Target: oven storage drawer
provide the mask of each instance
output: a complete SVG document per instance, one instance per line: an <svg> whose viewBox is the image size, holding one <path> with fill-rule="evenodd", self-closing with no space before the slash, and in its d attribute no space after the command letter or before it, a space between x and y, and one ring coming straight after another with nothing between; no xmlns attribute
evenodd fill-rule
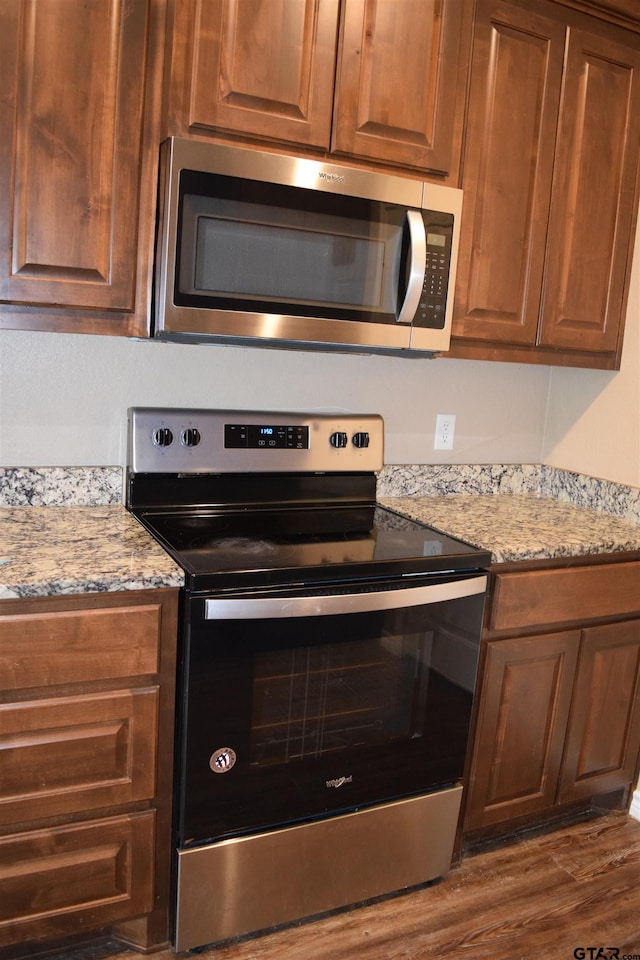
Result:
<svg viewBox="0 0 640 960"><path fill-rule="evenodd" d="M428 795L402 800L353 813L179 852L178 863L175 949L181 951L363 901L430 881L449 872L462 794L460 785ZM386 843L371 842L375 837L386 837Z"/></svg>

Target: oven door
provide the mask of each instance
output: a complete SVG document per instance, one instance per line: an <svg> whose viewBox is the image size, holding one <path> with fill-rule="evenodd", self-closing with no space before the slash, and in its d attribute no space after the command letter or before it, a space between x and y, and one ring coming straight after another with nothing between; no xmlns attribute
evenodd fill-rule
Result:
<svg viewBox="0 0 640 960"><path fill-rule="evenodd" d="M442 788L461 779L464 767L478 657L486 582L485 575L420 578L420 582L348 586L316 592L275 591L188 600L183 667L182 711L179 746L178 846L188 846L326 816Z"/></svg>

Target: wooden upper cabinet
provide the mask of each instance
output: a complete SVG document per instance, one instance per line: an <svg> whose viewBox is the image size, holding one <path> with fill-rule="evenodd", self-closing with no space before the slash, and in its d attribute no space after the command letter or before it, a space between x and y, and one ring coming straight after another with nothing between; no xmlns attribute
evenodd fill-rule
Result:
<svg viewBox="0 0 640 960"><path fill-rule="evenodd" d="M562 77L565 30L561 23L507 2L481 1L476 20L463 178L464 205L453 331L456 336L520 343L535 343L540 302L558 107Z"/></svg>
<svg viewBox="0 0 640 960"><path fill-rule="evenodd" d="M568 40L564 86L560 109L558 139L549 225L549 237L539 340L543 346L612 352L617 348L632 258L636 179L640 144L640 41L633 47L617 43L594 32L571 28Z"/></svg>
<svg viewBox="0 0 640 960"><path fill-rule="evenodd" d="M328 146L331 126L339 4L339 0L178 0L175 5L169 127L169 133L183 136L213 128L261 138L281 140L316 146Z"/></svg>
<svg viewBox="0 0 640 960"><path fill-rule="evenodd" d="M444 0L390 0L345 0L342 20L334 116L333 151L447 174L458 165L453 143L459 148L461 111L455 107L464 102L467 60L466 54L470 33L470 15L472 5Z"/></svg>
<svg viewBox="0 0 640 960"><path fill-rule="evenodd" d="M307 146L345 155L457 177L472 21L472 5L450 0L315 0L175 0L173 7L167 134L182 136L207 136L214 133Z"/></svg>
<svg viewBox="0 0 640 960"><path fill-rule="evenodd" d="M637 210L637 162L640 149L640 36L558 5L538 0L479 0L475 26L463 170L465 199L453 325L453 355L615 368L619 365Z"/></svg>
<svg viewBox="0 0 640 960"><path fill-rule="evenodd" d="M161 80L152 70L151 42L162 20L153 0L67 0L63 3L28 0L0 0L0 198L0 315L2 326L144 335L147 328L147 290L151 259L158 131L146 126L150 113L145 96L153 97L149 80Z"/></svg>

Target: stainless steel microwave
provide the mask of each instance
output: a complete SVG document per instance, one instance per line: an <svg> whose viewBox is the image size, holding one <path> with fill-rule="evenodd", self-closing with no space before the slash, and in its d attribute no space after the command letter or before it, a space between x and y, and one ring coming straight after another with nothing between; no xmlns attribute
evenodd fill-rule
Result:
<svg viewBox="0 0 640 960"><path fill-rule="evenodd" d="M171 138L162 145L159 228L155 269L154 334L156 338L371 352L433 353L448 350L463 192L453 187L313 160L200 141Z"/></svg>

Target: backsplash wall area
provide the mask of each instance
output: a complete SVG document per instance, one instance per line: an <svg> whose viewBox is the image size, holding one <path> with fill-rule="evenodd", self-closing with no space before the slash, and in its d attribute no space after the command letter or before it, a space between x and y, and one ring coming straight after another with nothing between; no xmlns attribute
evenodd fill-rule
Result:
<svg viewBox="0 0 640 960"><path fill-rule="evenodd" d="M386 458L388 463L445 462L536 462L540 460L548 387L548 370L542 367L480 362L334 354L225 346L128 341L120 338L7 331L0 333L0 466L119 465L125 462L126 413L129 406L175 406L237 409L376 412L384 415L386 431ZM436 413L456 414L454 451L433 451Z"/></svg>

